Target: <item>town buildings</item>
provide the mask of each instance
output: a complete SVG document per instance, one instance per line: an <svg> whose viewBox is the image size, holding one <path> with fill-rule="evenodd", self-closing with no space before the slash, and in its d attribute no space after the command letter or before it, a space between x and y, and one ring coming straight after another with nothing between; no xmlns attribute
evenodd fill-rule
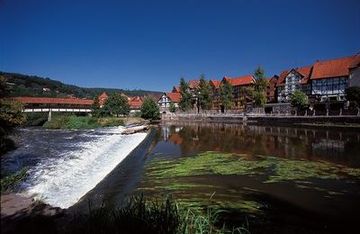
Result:
<svg viewBox="0 0 360 234"><path fill-rule="evenodd" d="M130 113L137 112L139 112L141 108L143 101L143 97L137 96L132 97L128 97L128 96L122 93L121 95L125 97L128 101L130 108ZM98 96L100 108L102 108L105 104L109 96L108 95L106 92L104 92Z"/></svg>
<svg viewBox="0 0 360 234"><path fill-rule="evenodd" d="M170 105L170 103L173 103L176 109L177 108L179 107L179 103L181 99L181 96L179 88L175 87L174 87L172 91L172 92L167 93L163 93L163 95L159 98L158 102L157 100L161 112L165 112L169 111Z"/></svg>
<svg viewBox="0 0 360 234"><path fill-rule="evenodd" d="M311 103L317 103L336 102L343 103L345 100L345 88L353 86L360 86L360 54L353 55L341 58L325 60L319 60L307 66L286 69L279 74L267 79L268 83L266 90L266 95L267 103L272 103L273 106L277 103L289 103L292 94L298 90L303 92L308 96ZM232 110L240 112L245 110L246 106L252 103L252 99L248 92L254 85L256 81L255 77L250 75L235 77L224 77L220 80L210 79L209 83L212 89L212 111L224 112L221 100L221 87L224 82L229 82L233 89L233 105ZM171 93L165 93L159 101L160 106L165 108L169 106L170 102L177 104L181 99L180 91L178 87L174 87ZM194 97L197 95L197 90L199 86L199 80L192 80L188 82L189 88ZM176 95L176 98L169 96Z"/></svg>

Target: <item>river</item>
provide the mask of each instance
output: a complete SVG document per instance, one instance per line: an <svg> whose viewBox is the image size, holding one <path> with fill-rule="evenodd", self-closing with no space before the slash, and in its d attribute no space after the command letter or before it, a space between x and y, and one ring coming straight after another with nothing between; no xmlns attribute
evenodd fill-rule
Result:
<svg viewBox="0 0 360 234"><path fill-rule="evenodd" d="M351 230L356 224L360 207L360 132L356 129L346 128L342 129L299 127L291 127L179 122L172 124L163 124L155 127L147 137L142 133L126 136L120 134L121 130L113 128L95 130L63 131L36 129L20 129L17 138L21 145L18 149L2 157L2 170L6 171L17 170L25 166L29 168L29 178L20 188L22 192L38 197L52 205L67 208L85 209L89 200L95 204L116 205L129 195L143 193L147 196L159 198L171 194L180 203L190 207L208 207L218 210L226 211L220 218L237 226L246 220L255 234L257 228L263 231L276 232L280 230L304 232L325 233Z"/></svg>

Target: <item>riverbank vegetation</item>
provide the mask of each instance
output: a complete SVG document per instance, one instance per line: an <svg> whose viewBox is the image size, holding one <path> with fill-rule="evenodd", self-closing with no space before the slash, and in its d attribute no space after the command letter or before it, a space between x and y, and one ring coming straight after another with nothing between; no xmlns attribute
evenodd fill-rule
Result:
<svg viewBox="0 0 360 234"><path fill-rule="evenodd" d="M14 142L8 137L9 135L15 127L25 122L25 117L22 111L22 107L21 103L13 100L7 99L9 92L6 82L5 78L2 76L0 76L0 156L6 153L6 152L15 148Z"/></svg>
<svg viewBox="0 0 360 234"><path fill-rule="evenodd" d="M124 126L124 125L140 123L144 122L144 120L140 118L132 117L95 117L87 116L65 115L57 115L53 116L51 121L47 121L43 126L44 128L51 129L91 129L103 127Z"/></svg>
<svg viewBox="0 0 360 234"><path fill-rule="evenodd" d="M10 175L1 175L1 182L0 180L1 188L1 193L6 192L12 192L20 183L26 179L27 175L27 168L22 168L21 170Z"/></svg>
<svg viewBox="0 0 360 234"><path fill-rule="evenodd" d="M207 209L203 212L183 207L169 196L160 200L153 200L145 198L142 194L130 197L121 207L102 207L94 209L89 202L89 212L73 215L64 213L61 215L48 216L36 214L27 215L13 220L9 219L4 221L8 231L3 233L59 233L78 234L98 233L129 234L136 233L159 234L200 234L204 233L209 234L215 233L219 234L226 233L246 234L250 233L247 223L239 227L231 227L219 220L217 214L210 209ZM40 209L35 208L35 212Z"/></svg>
<svg viewBox="0 0 360 234"><path fill-rule="evenodd" d="M153 99L149 98L145 98L145 99L141 107L141 110L140 110L142 118L152 120L156 120L160 119L160 112L159 107L155 101Z"/></svg>
<svg viewBox="0 0 360 234"><path fill-rule="evenodd" d="M176 234L208 233L206 234L217 233L249 233L247 227L227 227L226 224L218 222L216 213L209 209L204 212L183 207L169 197L159 201L150 200L141 195L130 197L122 208L109 208L103 207L95 210L89 209L89 214L80 216L73 220L73 224L70 225L71 229L71 233L150 233L163 234L167 233Z"/></svg>

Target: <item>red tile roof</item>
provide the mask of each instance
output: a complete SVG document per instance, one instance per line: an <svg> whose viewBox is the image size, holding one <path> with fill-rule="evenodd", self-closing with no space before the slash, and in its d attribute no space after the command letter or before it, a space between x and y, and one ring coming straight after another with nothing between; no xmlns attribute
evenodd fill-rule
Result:
<svg viewBox="0 0 360 234"><path fill-rule="evenodd" d="M316 79L331 78L335 77L348 76L349 74L349 69L352 64L357 60L359 55L356 55L352 56L336 59L321 61L317 61L313 66L313 70L310 78L311 80Z"/></svg>
<svg viewBox="0 0 360 234"><path fill-rule="evenodd" d="M108 96L106 92L103 92L98 98L100 106L103 106L108 98Z"/></svg>
<svg viewBox="0 0 360 234"><path fill-rule="evenodd" d="M188 83L190 89L195 89L199 87L200 81L198 80L190 80Z"/></svg>
<svg viewBox="0 0 360 234"><path fill-rule="evenodd" d="M354 69L352 68L360 67L360 54L358 54L352 63L349 67L349 69Z"/></svg>
<svg viewBox="0 0 360 234"><path fill-rule="evenodd" d="M172 93L168 93L166 94L169 99L173 102L175 103L179 103L181 99L181 95L180 93L176 93L170 92Z"/></svg>
<svg viewBox="0 0 360 234"><path fill-rule="evenodd" d="M249 85L255 83L255 78L251 75L247 75L245 76L230 78L232 77L226 77L226 76L222 79L226 79L232 86L236 86Z"/></svg>
<svg viewBox="0 0 360 234"><path fill-rule="evenodd" d="M312 66L306 66L302 67L288 70L285 70L281 72L277 81L277 86L281 86L285 84L285 79L289 73L293 70L294 70L299 73L302 77L302 78L300 81L300 83L305 84L307 83L309 79L311 74Z"/></svg>
<svg viewBox="0 0 360 234"><path fill-rule="evenodd" d="M129 100L130 109L140 109L143 103L143 101L142 97L138 96L134 96L136 97L130 97Z"/></svg>
<svg viewBox="0 0 360 234"><path fill-rule="evenodd" d="M217 80L210 80L209 82L211 86L216 87L214 88L219 88L221 83L221 81Z"/></svg>
<svg viewBox="0 0 360 234"><path fill-rule="evenodd" d="M39 97L14 97L13 99L18 101L24 104L60 104L79 105L86 105L90 106L92 105L94 101L89 99L69 98L59 98Z"/></svg>

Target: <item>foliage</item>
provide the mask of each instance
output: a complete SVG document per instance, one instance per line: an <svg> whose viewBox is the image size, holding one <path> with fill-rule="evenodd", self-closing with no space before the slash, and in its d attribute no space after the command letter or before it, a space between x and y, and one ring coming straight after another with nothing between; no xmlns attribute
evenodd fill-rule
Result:
<svg viewBox="0 0 360 234"><path fill-rule="evenodd" d="M25 126L42 126L48 119L48 113L46 112L29 112L25 114L26 116L26 122L22 125Z"/></svg>
<svg viewBox="0 0 360 234"><path fill-rule="evenodd" d="M360 107L360 87L349 87L344 91L346 92L346 96L347 100L355 104L356 107Z"/></svg>
<svg viewBox="0 0 360 234"><path fill-rule="evenodd" d="M254 105L257 107L263 107L266 103L266 96L265 92L261 91L256 91L255 89L252 93L252 97L254 101Z"/></svg>
<svg viewBox="0 0 360 234"><path fill-rule="evenodd" d="M204 75L200 75L200 80L198 92L198 99L201 109L206 110L210 109L212 104L212 90L210 85L208 81L206 80Z"/></svg>
<svg viewBox="0 0 360 234"><path fill-rule="evenodd" d="M105 103L103 108L106 113L110 113L112 115L116 115L117 117L120 115L128 115L130 111L130 107L127 98L119 93L111 93Z"/></svg>
<svg viewBox="0 0 360 234"><path fill-rule="evenodd" d="M61 114L59 115L54 115L51 121L46 122L43 126L44 128L51 129L92 129L100 127L106 127L124 125L124 121L122 118L112 117L106 117L98 118L87 116L80 116Z"/></svg>
<svg viewBox="0 0 360 234"><path fill-rule="evenodd" d="M291 105L298 108L298 109L305 108L308 104L309 103L307 95L301 91L297 90L290 96Z"/></svg>
<svg viewBox="0 0 360 234"><path fill-rule="evenodd" d="M21 170L13 174L6 176L3 178L2 178L0 183L1 185L1 192L10 191L11 191L16 188L17 185L27 177L27 168L22 168Z"/></svg>
<svg viewBox="0 0 360 234"><path fill-rule="evenodd" d="M185 209L168 196L160 201L146 199L142 194L130 197L121 208L113 208L101 207L96 209L92 209L89 203L89 214L80 216L74 219L68 227L68 233L129 233L170 234L185 233L189 234L196 233L233 233L225 230L225 224L221 229L214 226L218 222L216 214L210 209L204 214L195 210L189 209ZM244 231L248 231L245 229L238 229ZM239 233L249 233L247 232L236 232Z"/></svg>
<svg viewBox="0 0 360 234"><path fill-rule="evenodd" d="M53 80L49 78L45 78L37 76L32 76L20 74L0 72L0 75L4 76L12 85L9 91L9 96L30 96L53 97L68 97L69 95L74 96L81 98L88 98L92 99L102 92L113 93L119 92L129 96L161 95L161 92L150 91L144 90L126 90L120 89L98 88L84 88L72 85L65 84L59 81ZM48 91L43 91L43 88L48 88Z"/></svg>
<svg viewBox="0 0 360 234"><path fill-rule="evenodd" d="M103 113L102 108L100 108L99 96L100 95L96 96L93 103L91 107L92 111L92 115L95 117L100 117L104 112Z"/></svg>
<svg viewBox="0 0 360 234"><path fill-rule="evenodd" d="M170 104L169 108L170 112L175 113L176 111L176 107L174 103L172 102L170 102Z"/></svg>
<svg viewBox="0 0 360 234"><path fill-rule="evenodd" d="M22 104L16 101L6 98L8 94L8 89L5 78L0 75L0 155L4 153L9 150L14 148L14 143L7 137L14 127L24 123L26 119L24 114L22 112Z"/></svg>
<svg viewBox="0 0 360 234"><path fill-rule="evenodd" d="M258 66L254 72L254 75L257 81L259 79L264 79L265 77L265 73L264 69L260 66Z"/></svg>
<svg viewBox="0 0 360 234"><path fill-rule="evenodd" d="M187 83L184 79L185 78L181 78L180 81L180 89L181 99L179 103L179 106L181 110L186 111L190 109L191 109L191 104L192 98L191 94L189 90L189 87Z"/></svg>
<svg viewBox="0 0 360 234"><path fill-rule="evenodd" d="M225 79L222 83L220 87L220 97L222 105L223 105L226 110L231 108L233 104L233 90L231 84Z"/></svg>
<svg viewBox="0 0 360 234"><path fill-rule="evenodd" d="M154 120L160 119L160 112L159 107L155 101L153 99L149 98L145 98L145 99L141 107L141 117L145 119L149 119Z"/></svg>
<svg viewBox="0 0 360 234"><path fill-rule="evenodd" d="M265 72L263 68L259 66L254 72L255 81L254 86L253 93L252 91L251 96L254 101L254 105L257 107L263 107L266 102L266 89L268 85L268 82L265 77Z"/></svg>
<svg viewBox="0 0 360 234"><path fill-rule="evenodd" d="M254 90L260 92L265 92L268 84L267 78L266 80L265 75L264 69L259 66L255 71L254 73L255 79Z"/></svg>

